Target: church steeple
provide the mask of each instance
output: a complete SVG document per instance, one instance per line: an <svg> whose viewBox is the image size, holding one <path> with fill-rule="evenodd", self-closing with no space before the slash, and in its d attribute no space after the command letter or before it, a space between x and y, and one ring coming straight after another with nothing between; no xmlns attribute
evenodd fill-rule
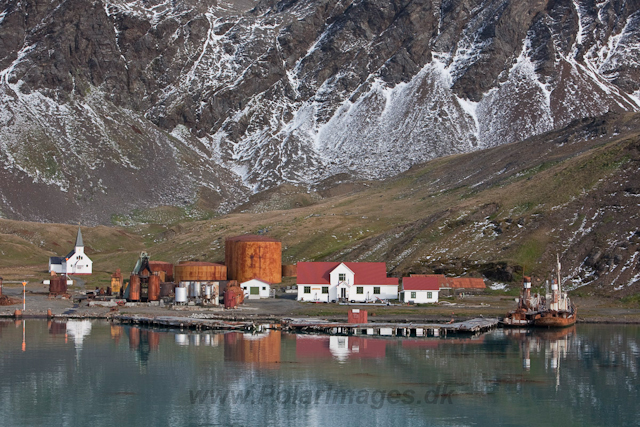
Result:
<svg viewBox="0 0 640 427"><path fill-rule="evenodd" d="M80 227L78 229L77 237L75 245L75 247L84 247L82 235Z"/></svg>

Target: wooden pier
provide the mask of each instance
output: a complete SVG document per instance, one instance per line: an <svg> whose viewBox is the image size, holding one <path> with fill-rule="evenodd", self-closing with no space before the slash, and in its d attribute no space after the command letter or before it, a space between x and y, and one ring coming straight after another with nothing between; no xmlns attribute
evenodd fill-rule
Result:
<svg viewBox="0 0 640 427"><path fill-rule="evenodd" d="M473 334L487 331L496 327L498 323L498 318L474 318L466 321L444 324L400 323L366 323L360 324L332 322L327 322L316 319L285 319L282 325L283 329L295 332L310 332L334 335L353 335L418 337L425 336L445 336L449 334Z"/></svg>
<svg viewBox="0 0 640 427"><path fill-rule="evenodd" d="M236 331L260 331L266 329L280 329L280 324L276 323L257 323L249 321L237 321L213 319L194 318L174 316L156 316L152 317L131 315L118 315L110 317L112 320L122 323L134 324L152 326L184 329L207 330Z"/></svg>

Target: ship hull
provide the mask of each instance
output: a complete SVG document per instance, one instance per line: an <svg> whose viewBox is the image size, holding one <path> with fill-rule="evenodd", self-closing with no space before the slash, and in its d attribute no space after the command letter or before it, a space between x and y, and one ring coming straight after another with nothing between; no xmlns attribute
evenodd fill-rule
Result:
<svg viewBox="0 0 640 427"><path fill-rule="evenodd" d="M570 313L565 313L549 312L543 314L538 318L534 321L533 325L537 327L556 328L562 328L571 326L576 323L576 312Z"/></svg>

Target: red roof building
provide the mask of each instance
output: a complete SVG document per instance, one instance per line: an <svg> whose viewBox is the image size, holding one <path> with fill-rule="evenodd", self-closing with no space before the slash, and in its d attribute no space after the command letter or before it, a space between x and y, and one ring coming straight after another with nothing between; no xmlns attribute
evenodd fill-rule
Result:
<svg viewBox="0 0 640 427"><path fill-rule="evenodd" d="M438 281L440 289L486 289L486 285L483 279L479 278L449 278L442 275L432 274L434 275L424 274L412 274L411 277L435 278Z"/></svg>
<svg viewBox="0 0 640 427"><path fill-rule="evenodd" d="M297 268L298 301L320 301L325 302L343 300L363 302L393 299L398 299L398 279L387 277L386 264L382 262L299 262Z"/></svg>
<svg viewBox="0 0 640 427"><path fill-rule="evenodd" d="M430 276L414 276L402 278L402 288L400 292L400 301L407 303L434 303L438 302L438 296L441 282L438 277L432 275Z"/></svg>

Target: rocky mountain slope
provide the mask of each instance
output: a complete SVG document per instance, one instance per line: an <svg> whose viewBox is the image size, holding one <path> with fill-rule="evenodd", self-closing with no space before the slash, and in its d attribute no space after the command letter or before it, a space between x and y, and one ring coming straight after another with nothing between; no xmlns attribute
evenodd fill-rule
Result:
<svg viewBox="0 0 640 427"><path fill-rule="evenodd" d="M183 1L71 0L0 1L0 194L3 217L43 221L106 223L115 214L162 204L230 211L256 192L284 184L315 187L338 175L346 180L390 177L428 159L505 144L566 126L577 118L640 110L640 1L622 1L396 0Z"/></svg>
<svg viewBox="0 0 640 427"><path fill-rule="evenodd" d="M454 276L482 276L493 282L519 287L523 273L533 276L536 287L553 274L556 254L560 255L565 286L586 295L592 292L608 295L625 296L640 292L640 113L611 113L598 118L576 120L562 129L514 143L429 161L388 180L337 184L316 192L289 186L257 194L234 213L200 221L172 221L169 207L138 213L132 226L82 228L87 252L94 261L94 279L106 282L116 267L129 272L142 249L148 251L154 259L175 262L183 260L219 261L224 259L224 238L239 234L259 232L282 240L284 263L314 260L339 261L385 261L391 274L398 277L412 273L442 273ZM45 276L47 256L65 254L74 243L76 226L0 220L0 276L11 277L27 273L19 267L31 266L28 274Z"/></svg>

